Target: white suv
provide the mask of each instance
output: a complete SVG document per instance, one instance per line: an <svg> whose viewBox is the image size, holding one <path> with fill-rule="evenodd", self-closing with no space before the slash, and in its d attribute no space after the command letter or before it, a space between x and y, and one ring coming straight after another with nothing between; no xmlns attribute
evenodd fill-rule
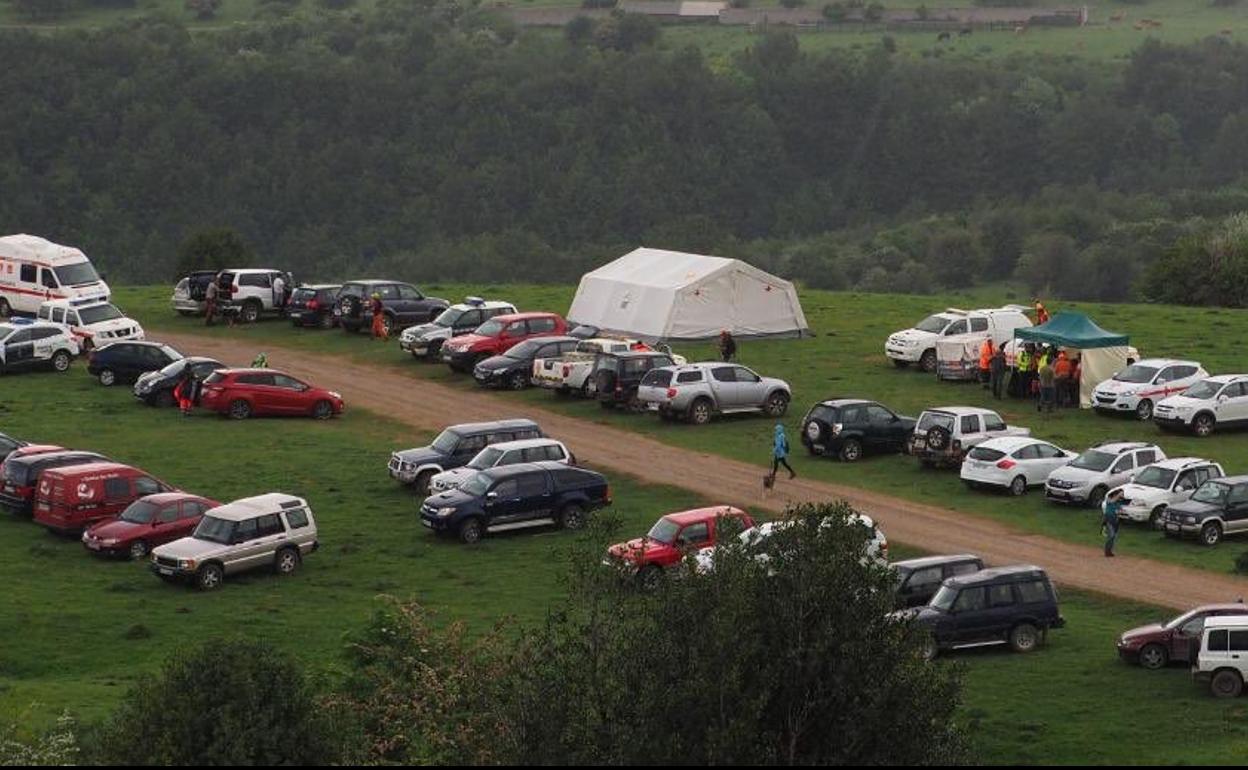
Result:
<svg viewBox="0 0 1248 770"><path fill-rule="evenodd" d="M976 445L992 439L1008 437L1028 437L1031 430L1021 427L1008 426L998 413L983 408L967 406L950 406L925 410L919 417L914 431L907 444L907 452L918 458L920 465L926 467L959 467L969 450Z"/></svg>
<svg viewBox="0 0 1248 770"><path fill-rule="evenodd" d="M537 438L505 442L491 445L482 450L466 465L439 473L433 476L430 483L430 493L435 494L457 488L470 477L481 470L520 463L551 461L565 464L575 464L575 458L562 442L547 438Z"/></svg>
<svg viewBox="0 0 1248 770"><path fill-rule="evenodd" d="M38 319L66 326L81 341L84 348L99 347L113 342L125 340L143 340L145 336L144 330L138 322L128 317L109 302L97 300L62 300L46 301L39 306Z"/></svg>
<svg viewBox="0 0 1248 770"><path fill-rule="evenodd" d="M1163 429L1187 429L1199 437L1207 437L1218 427L1248 424L1248 374L1231 374L1208 377L1194 384L1180 394L1169 397L1158 403L1153 415L1154 422Z"/></svg>
<svg viewBox="0 0 1248 770"><path fill-rule="evenodd" d="M470 333L486 321L498 315L509 315L518 312L513 304L501 301L488 301L478 297L468 297L464 303L453 305L442 311L433 321L404 329L400 336L399 344L401 349L414 357L438 361L443 342L453 337Z"/></svg>
<svg viewBox="0 0 1248 770"><path fill-rule="evenodd" d="M1097 411L1132 412L1141 420L1150 420L1157 402L1182 391L1208 375L1198 362L1167 359L1144 359L1129 366L1096 386L1092 396L1092 405Z"/></svg>
<svg viewBox="0 0 1248 770"><path fill-rule="evenodd" d="M220 271L216 278L218 289L218 308L223 315L237 313L239 320L248 323L256 322L264 313L281 314L285 312L287 302L295 287L291 274L273 269L229 269Z"/></svg>
<svg viewBox="0 0 1248 770"><path fill-rule="evenodd" d="M1238 615L1207 617L1200 639L1200 647L1191 670L1196 681L1208 681L1212 696L1222 698L1236 698L1243 692L1245 677L1248 673L1248 616Z"/></svg>
<svg viewBox="0 0 1248 770"><path fill-rule="evenodd" d="M1168 505L1185 502L1206 480L1223 477L1225 473L1220 464L1200 458L1183 457L1169 459L1147 466L1136 473L1130 482L1118 487L1123 493L1122 515L1132 521L1152 523L1156 527Z"/></svg>
<svg viewBox="0 0 1248 770"><path fill-rule="evenodd" d="M80 354L80 347L75 337L62 325L24 319L16 319L10 322L0 323L0 373L37 368L49 367L58 372L67 371L74 357Z"/></svg>
<svg viewBox="0 0 1248 770"><path fill-rule="evenodd" d="M1084 504L1099 506L1109 490L1130 481L1136 470L1165 459L1165 453L1157 446L1152 443L1112 441L1102 443L1089 448L1068 464L1054 471L1048 476L1045 486L1046 499L1054 502Z"/></svg>
<svg viewBox="0 0 1248 770"><path fill-rule="evenodd" d="M1008 305L1001 308L969 311L953 308L930 316L909 329L901 330L890 335L885 344L885 354L899 367L904 367L916 362L924 372L935 372L937 368L936 346L939 338L972 333L982 333L984 337L991 336L996 344L1003 344L1014 337L1016 328L1032 326L1032 322L1026 314L1027 308L1017 305Z"/></svg>

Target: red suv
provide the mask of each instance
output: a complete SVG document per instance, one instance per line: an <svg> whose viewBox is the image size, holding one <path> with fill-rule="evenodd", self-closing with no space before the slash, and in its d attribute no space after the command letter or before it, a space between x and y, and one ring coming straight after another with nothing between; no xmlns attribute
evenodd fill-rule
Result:
<svg viewBox="0 0 1248 770"><path fill-rule="evenodd" d="M755 525L750 516L740 509L726 506L717 506L667 514L657 521L646 536L611 546L608 550L608 562L627 575L634 576L644 586L653 586L661 577L664 570L679 564L685 555L717 544L720 527L724 519L734 519L739 526L733 528L734 534Z"/></svg>
<svg viewBox="0 0 1248 770"><path fill-rule="evenodd" d="M117 519L101 521L83 532L82 541L89 552L112 556L124 555L136 560L144 558L154 547L191 535L206 510L220 506L218 502L194 495L178 492L151 494L130 504Z"/></svg>
<svg viewBox="0 0 1248 770"><path fill-rule="evenodd" d="M170 486L139 469L113 462L97 462L45 470L40 477L34 503L34 521L52 530L64 533L77 533L99 521L115 517L140 497L174 490Z"/></svg>
<svg viewBox="0 0 1248 770"><path fill-rule="evenodd" d="M221 369L205 378L199 405L234 419L245 419L252 416L310 416L325 420L344 411L344 403L341 394L312 386L279 371L268 369Z"/></svg>
<svg viewBox="0 0 1248 770"><path fill-rule="evenodd" d="M443 344L441 357L454 371L471 372L477 363L489 357L500 355L518 343L531 338L565 334L567 327L563 318L557 314L544 312L529 312L496 316L485 322L470 334L454 337Z"/></svg>

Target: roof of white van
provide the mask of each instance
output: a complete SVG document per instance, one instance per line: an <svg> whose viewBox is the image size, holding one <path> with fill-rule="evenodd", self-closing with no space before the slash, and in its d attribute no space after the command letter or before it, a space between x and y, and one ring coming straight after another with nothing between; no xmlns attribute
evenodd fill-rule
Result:
<svg viewBox="0 0 1248 770"><path fill-rule="evenodd" d="M1206 619L1204 628L1207 630L1211 628L1241 628L1248 627L1248 615L1229 615L1227 616L1211 616Z"/></svg>
<svg viewBox="0 0 1248 770"><path fill-rule="evenodd" d="M80 262L86 259L85 254L77 248L54 243L41 237L25 234L17 234L0 237L0 259L5 257L30 260L47 264L53 266Z"/></svg>
<svg viewBox="0 0 1248 770"><path fill-rule="evenodd" d="M232 521L236 521L248 519L264 514L277 513L284 509L304 506L306 503L300 498L285 493L268 493L251 497L240 499L213 509L209 513L216 518Z"/></svg>

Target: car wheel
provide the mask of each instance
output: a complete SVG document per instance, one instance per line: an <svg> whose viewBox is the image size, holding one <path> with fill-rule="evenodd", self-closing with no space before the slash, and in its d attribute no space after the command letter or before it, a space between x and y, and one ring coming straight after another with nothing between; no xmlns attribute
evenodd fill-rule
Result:
<svg viewBox="0 0 1248 770"><path fill-rule="evenodd" d="M458 532L459 539L462 543L471 545L479 541L482 535L482 527L479 519L471 518L460 525Z"/></svg>
<svg viewBox="0 0 1248 770"><path fill-rule="evenodd" d="M1036 627L1028 623L1021 623L1013 628L1010 632L1009 637L1009 643L1014 652L1023 653L1031 652L1038 645L1040 636Z"/></svg>
<svg viewBox="0 0 1248 770"><path fill-rule="evenodd" d="M109 387L113 386L116 382L116 375L114 371L106 368L100 371L98 378L99 381L102 386Z"/></svg>
<svg viewBox="0 0 1248 770"><path fill-rule="evenodd" d="M1149 523L1154 527L1159 526L1161 519L1165 513L1166 505L1159 505L1150 512Z"/></svg>
<svg viewBox="0 0 1248 770"><path fill-rule="evenodd" d="M6 319L12 317L12 310L10 304L6 299L0 298L0 318Z"/></svg>
<svg viewBox="0 0 1248 770"><path fill-rule="evenodd" d="M196 575L196 585L200 590L207 591L214 590L220 586L223 580L223 570L219 565L213 564L208 564L200 568Z"/></svg>
<svg viewBox="0 0 1248 770"><path fill-rule="evenodd" d="M176 400L170 390L162 390L154 397L154 405L161 408L168 408L176 405Z"/></svg>
<svg viewBox="0 0 1248 770"><path fill-rule="evenodd" d="M148 544L144 541L140 540L132 543L128 550L129 559L137 561L144 559L148 553Z"/></svg>
<svg viewBox="0 0 1248 770"><path fill-rule="evenodd" d="M924 352L921 357L919 362L919 366L922 371L926 373L935 373L937 366L936 351L933 349Z"/></svg>
<svg viewBox="0 0 1248 770"><path fill-rule="evenodd" d="M1139 402L1135 411L1137 418L1141 421L1147 421L1152 418L1153 410L1153 405L1150 399L1144 399Z"/></svg>
<svg viewBox="0 0 1248 770"><path fill-rule="evenodd" d="M842 446L839 455L840 459L845 462L855 462L862 458L863 448L860 442L854 439L847 439Z"/></svg>
<svg viewBox="0 0 1248 770"><path fill-rule="evenodd" d="M1149 670L1156 670L1164 668L1168 662L1168 655L1165 649L1162 645L1155 643L1146 644L1140 651L1138 657L1140 666Z"/></svg>
<svg viewBox="0 0 1248 770"><path fill-rule="evenodd" d="M769 396L765 405L765 410L768 415L774 418L780 418L786 413L789 401L789 398L782 392L776 392Z"/></svg>
<svg viewBox="0 0 1248 770"><path fill-rule="evenodd" d="M579 505L573 504L569 504L562 509L559 520L560 526L565 529L575 530L580 528L584 525L585 519L585 515L583 510Z"/></svg>
<svg viewBox="0 0 1248 770"><path fill-rule="evenodd" d="M1222 527L1216 523L1208 523L1203 526L1200 533L1201 542L1205 545L1211 547L1217 545L1220 541L1222 534Z"/></svg>
<svg viewBox="0 0 1248 770"><path fill-rule="evenodd" d="M511 373L508 377L507 382L508 387L513 390L524 390L528 385L528 379L522 369Z"/></svg>
<svg viewBox="0 0 1248 770"><path fill-rule="evenodd" d="M1243 689L1243 678L1238 672L1228 669L1224 669L1215 673L1210 682L1210 690L1213 696L1219 698L1232 698L1239 697Z"/></svg>
<svg viewBox="0 0 1248 770"><path fill-rule="evenodd" d="M700 398L693 403L689 410L689 421L695 425L704 425L710 422L712 417L712 409L711 402L705 398Z"/></svg>
<svg viewBox="0 0 1248 770"><path fill-rule="evenodd" d="M435 472L431 470L426 470L419 473L416 477L413 484L413 489L417 495L428 496L430 493L431 482Z"/></svg>
<svg viewBox="0 0 1248 770"><path fill-rule="evenodd" d="M261 311L260 304L253 300L244 303L241 312L241 319L246 323L254 323L259 319Z"/></svg>
<svg viewBox="0 0 1248 770"><path fill-rule="evenodd" d="M1197 416L1193 422L1193 431L1195 435L1202 438L1207 437L1213 433L1215 422L1212 416L1207 414L1202 414Z"/></svg>
<svg viewBox="0 0 1248 770"><path fill-rule="evenodd" d="M653 565L648 565L639 571L637 578L638 583L644 590L654 590L659 586L663 578L663 573L660 567Z"/></svg>
<svg viewBox="0 0 1248 770"><path fill-rule="evenodd" d="M296 571L300 564L300 558L298 550L293 548L284 548L277 553L275 561L276 572L280 575L291 575Z"/></svg>
<svg viewBox="0 0 1248 770"><path fill-rule="evenodd" d="M68 370L72 360L69 353L62 350L55 353L52 358L52 365L55 371L60 372L64 372Z"/></svg>
<svg viewBox="0 0 1248 770"><path fill-rule="evenodd" d="M896 359L890 359L896 368L901 369L907 368L909 366L909 362L907 361Z"/></svg>
<svg viewBox="0 0 1248 770"><path fill-rule="evenodd" d="M1012 496L1021 496L1025 494L1027 490L1027 482L1025 476L1019 475L1012 480L1009 486L1009 491Z"/></svg>
<svg viewBox="0 0 1248 770"><path fill-rule="evenodd" d="M950 431L942 427L934 427L929 429L925 437L925 442L929 450L938 451L942 451L950 445L951 439L951 435Z"/></svg>
<svg viewBox="0 0 1248 770"><path fill-rule="evenodd" d="M1107 489L1103 486L1097 486L1089 493L1088 502L1091 507L1099 507L1102 503L1107 493Z"/></svg>
<svg viewBox="0 0 1248 770"><path fill-rule="evenodd" d="M229 418L236 420L242 420L247 419L251 416L252 408L248 402L242 399L237 399L232 401L229 407Z"/></svg>
<svg viewBox="0 0 1248 770"><path fill-rule="evenodd" d="M382 326L385 336L390 337L393 332L395 321L393 317L389 315L383 315L382 322Z"/></svg>
<svg viewBox="0 0 1248 770"><path fill-rule="evenodd" d="M333 408L331 403L325 400L321 400L316 403L313 409L312 416L319 420L325 420L333 417Z"/></svg>

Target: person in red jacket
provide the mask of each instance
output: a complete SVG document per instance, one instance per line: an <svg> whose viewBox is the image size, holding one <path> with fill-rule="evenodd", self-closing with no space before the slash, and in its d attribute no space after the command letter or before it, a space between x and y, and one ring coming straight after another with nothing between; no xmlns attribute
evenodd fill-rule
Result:
<svg viewBox="0 0 1248 770"><path fill-rule="evenodd" d="M1042 302L1038 298L1034 302L1036 321L1036 326L1047 323L1050 319L1050 315Z"/></svg>
<svg viewBox="0 0 1248 770"><path fill-rule="evenodd" d="M986 338L983 342L980 349L978 365L979 377L985 388L989 387L991 365L991 361L994 354L994 346L991 338Z"/></svg>
<svg viewBox="0 0 1248 770"><path fill-rule="evenodd" d="M384 306L379 293L373 293L371 300L372 326L372 335L374 339L378 339L384 341L388 339L388 335L385 328L384 321Z"/></svg>

